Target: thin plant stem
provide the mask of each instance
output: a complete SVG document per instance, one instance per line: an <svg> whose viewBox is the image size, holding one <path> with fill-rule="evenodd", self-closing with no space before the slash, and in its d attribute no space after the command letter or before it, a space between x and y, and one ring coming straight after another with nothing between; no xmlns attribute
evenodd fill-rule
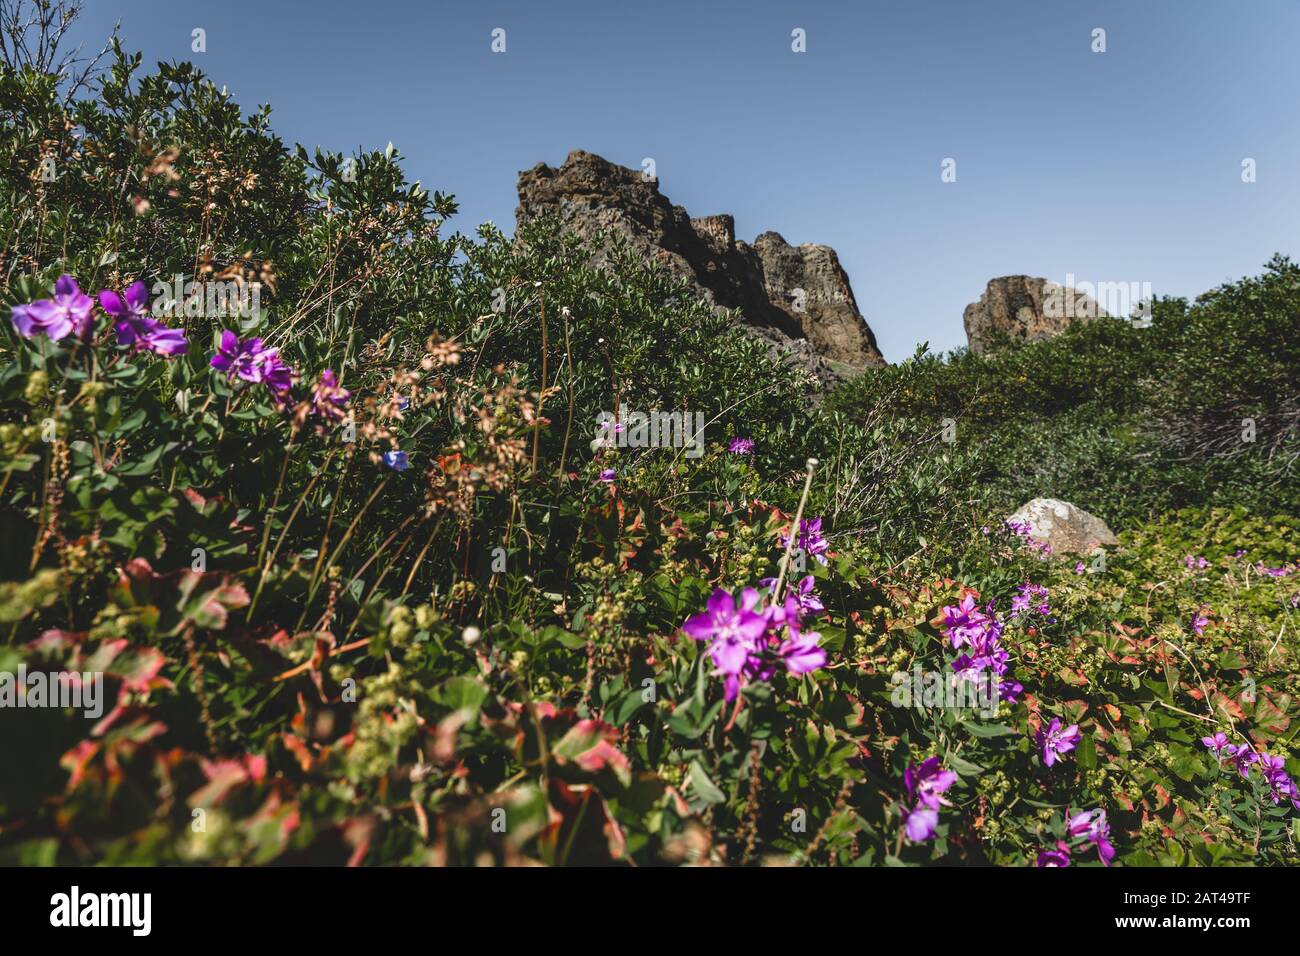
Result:
<svg viewBox="0 0 1300 956"><path fill-rule="evenodd" d="M787 537L786 547L781 560L778 577L773 591L772 600L773 606L779 603L794 544L799 532L799 528L810 491L811 484L815 469L819 463L818 459L809 457L806 462L807 469L804 486L796 513L790 531Z"/></svg>

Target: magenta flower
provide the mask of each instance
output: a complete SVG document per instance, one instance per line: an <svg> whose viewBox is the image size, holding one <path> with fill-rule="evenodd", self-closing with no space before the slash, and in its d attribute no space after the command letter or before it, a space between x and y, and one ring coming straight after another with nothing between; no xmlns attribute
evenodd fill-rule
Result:
<svg viewBox="0 0 1300 956"><path fill-rule="evenodd" d="M1011 679L1005 679L999 676L997 679L998 690L1000 699L1014 703L1023 691L1023 685Z"/></svg>
<svg viewBox="0 0 1300 956"><path fill-rule="evenodd" d="M957 776L954 772L942 769L940 757L930 757L918 765L910 764L905 771L904 780L908 801L914 804L910 811L904 810L904 829L908 839L918 843L933 837L939 821L938 808L949 803L941 795L956 782Z"/></svg>
<svg viewBox="0 0 1300 956"><path fill-rule="evenodd" d="M278 348L265 348L261 338L255 337L241 342L236 334L229 330L223 330L217 350L210 360L211 367L226 372L228 381L236 377L248 382L265 384L278 399L293 385L293 371L280 359Z"/></svg>
<svg viewBox="0 0 1300 956"><path fill-rule="evenodd" d="M159 324L149 316L147 289L143 281L136 281L129 286L122 295L112 290L107 289L99 291L99 302L104 311L116 320L115 327L119 344L126 346L135 345L140 338Z"/></svg>
<svg viewBox="0 0 1300 956"><path fill-rule="evenodd" d="M1260 761L1260 756L1247 745L1235 745L1229 744L1222 751L1232 758L1240 775L1244 778L1248 777L1251 766Z"/></svg>
<svg viewBox="0 0 1300 956"><path fill-rule="evenodd" d="M1058 718L1053 718L1050 725L1045 728L1041 727L1035 734L1035 741L1041 749L1043 761L1046 767L1051 767L1059 760L1061 755L1074 749L1082 736L1076 723L1062 729L1062 721Z"/></svg>
<svg viewBox="0 0 1300 956"><path fill-rule="evenodd" d="M1272 803L1278 804L1284 801L1290 801L1296 809L1300 809L1300 792L1285 769L1285 757L1262 754L1259 759L1261 772L1270 786Z"/></svg>
<svg viewBox="0 0 1300 956"><path fill-rule="evenodd" d="M826 651L819 646L820 636L817 632L795 632L778 646L777 655L788 672L797 675L801 675L825 666L827 659Z"/></svg>
<svg viewBox="0 0 1300 956"><path fill-rule="evenodd" d="M819 646L820 634L801 631L800 603L794 595L788 593L783 604L763 608L759 591L746 587L738 604L733 595L723 589L716 589L709 599L706 611L690 618L682 625L682 630L694 639L708 642L708 652L716 668L715 672L724 676L727 701L734 700L742 685L753 679L768 681L780 667L796 676L808 673L825 665L827 658L825 650Z"/></svg>
<svg viewBox="0 0 1300 956"><path fill-rule="evenodd" d="M313 389L310 400L312 414L326 421L333 422L342 421L346 416L346 408L350 392L340 387L331 368L322 372L318 383Z"/></svg>
<svg viewBox="0 0 1300 956"><path fill-rule="evenodd" d="M129 286L122 295L107 289L99 291L100 307L116 320L114 327L119 345L131 347L133 351L147 351L166 356L178 355L187 351L188 344L183 330L169 328L149 315L147 288L141 280Z"/></svg>
<svg viewBox="0 0 1300 956"><path fill-rule="evenodd" d="M730 453L741 455L749 455L753 453L754 447L753 439L736 437L731 439L728 449Z"/></svg>
<svg viewBox="0 0 1300 956"><path fill-rule="evenodd" d="M973 595L967 594L957 606L945 606L942 610L944 625L954 649L967 645L974 645L984 640L984 636L989 624L989 619L978 605Z"/></svg>
<svg viewBox="0 0 1300 956"><path fill-rule="evenodd" d="M1056 848L1046 849L1040 849L1037 856L1036 868L1062 868L1070 866L1070 852L1068 844L1059 840Z"/></svg>
<svg viewBox="0 0 1300 956"><path fill-rule="evenodd" d="M1024 613L1033 610L1044 616L1050 614L1050 606L1048 602L1048 588L1027 581L1018 588L1017 594L1012 596L1010 617L1015 618Z"/></svg>
<svg viewBox="0 0 1300 956"><path fill-rule="evenodd" d="M767 614L755 610L758 603L758 592L748 588L743 592L741 603L737 604L733 595L722 588L714 590L707 603L705 612L689 618L682 626L682 630L693 639L708 642L708 651L718 671L725 676L726 700L735 700L746 671L761 650L760 642L769 627Z"/></svg>
<svg viewBox="0 0 1300 956"><path fill-rule="evenodd" d="M937 811L926 807L918 807L906 813L904 827L908 839L914 842L922 842L930 840L935 834L939 820Z"/></svg>
<svg viewBox="0 0 1300 956"><path fill-rule="evenodd" d="M1208 748L1214 751L1217 757L1226 748L1230 746L1228 739L1224 733L1218 732L1212 736L1208 736L1201 738L1202 744Z"/></svg>
<svg viewBox="0 0 1300 956"><path fill-rule="evenodd" d="M1081 812L1069 818L1068 830L1071 837L1082 837L1097 846L1099 858L1108 867L1115 854L1115 850L1109 841L1111 832L1104 809L1098 809Z"/></svg>
<svg viewBox="0 0 1300 956"><path fill-rule="evenodd" d="M822 518L800 519L799 530L796 546L805 553L815 558L820 564L824 565L828 563L825 554L829 547L829 542L821 535ZM783 550L788 544L788 536L782 535L779 539L779 545Z"/></svg>
<svg viewBox="0 0 1300 956"><path fill-rule="evenodd" d="M137 349L144 351L148 351L165 356L171 356L185 353L189 347L184 331L167 327L155 321L154 326L137 339Z"/></svg>
<svg viewBox="0 0 1300 956"><path fill-rule="evenodd" d="M792 584L787 592L787 598L791 595L796 599L799 610L802 614L811 616L824 611L824 606L821 600L814 592L815 580L812 575L807 575L796 584ZM759 585L770 590L775 589L776 578L770 577L759 580Z"/></svg>
<svg viewBox="0 0 1300 956"><path fill-rule="evenodd" d="M954 771L942 769L940 757L929 757L919 765L909 765L905 772L904 781L909 800L915 800L919 804L936 811L940 805L949 805L942 795L959 779Z"/></svg>
<svg viewBox="0 0 1300 956"><path fill-rule="evenodd" d="M942 608L944 626L954 649L964 646L968 648L950 664L958 679L964 681L979 681L983 672L992 671L990 679L998 680L999 698L1013 702L1023 690L1023 686L1009 679L1003 680L1009 669L1010 654L1000 645L1004 624L993 612L992 602L985 608L979 607L973 595L967 594L958 605Z"/></svg>
<svg viewBox="0 0 1300 956"><path fill-rule="evenodd" d="M75 279L65 273L55 282L55 293L52 299L38 300L26 305L14 306L11 311L11 319L18 333L25 338L32 338L38 334L43 334L54 342L73 334L80 338L87 338L93 328L93 300L81 290Z"/></svg>

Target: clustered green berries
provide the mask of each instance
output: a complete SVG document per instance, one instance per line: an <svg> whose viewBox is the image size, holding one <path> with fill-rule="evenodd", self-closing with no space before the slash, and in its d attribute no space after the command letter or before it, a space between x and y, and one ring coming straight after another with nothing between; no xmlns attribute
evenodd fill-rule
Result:
<svg viewBox="0 0 1300 956"><path fill-rule="evenodd" d="M347 756L347 770L349 779L357 782L382 778L400 762L398 755L401 749L415 737L419 724L413 700L420 690L397 664L391 664L384 673L361 680L357 712L353 725L356 741Z"/></svg>

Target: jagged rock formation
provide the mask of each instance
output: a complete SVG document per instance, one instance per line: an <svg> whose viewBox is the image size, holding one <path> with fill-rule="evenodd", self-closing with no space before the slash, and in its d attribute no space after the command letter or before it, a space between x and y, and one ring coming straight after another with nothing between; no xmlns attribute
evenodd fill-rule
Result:
<svg viewBox="0 0 1300 956"><path fill-rule="evenodd" d="M1061 332L1073 321L1083 321L1108 315L1091 297L1043 278L1017 275L991 279L981 298L965 308L963 319L971 352L981 354L988 350L996 333L1004 333L1013 339L1029 341L1048 338Z"/></svg>
<svg viewBox="0 0 1300 956"><path fill-rule="evenodd" d="M1094 515L1063 500L1050 498L1035 498L1028 502L1010 516L1007 520L1029 524L1030 536L1036 541L1050 545L1053 553L1086 555L1101 547L1113 547L1119 544L1118 540L1103 520Z"/></svg>
<svg viewBox="0 0 1300 956"><path fill-rule="evenodd" d="M850 285L833 249L819 245L790 246L777 232L764 232L751 245L735 240L734 218L725 214L693 218L661 194L656 181L586 151L574 150L559 168L541 164L519 174L517 223L543 215L556 215L583 238L606 229L626 237L633 245L699 287L701 296L718 307L738 310L746 328L777 346L825 384L852 375L867 367L886 364L871 331L858 310Z"/></svg>

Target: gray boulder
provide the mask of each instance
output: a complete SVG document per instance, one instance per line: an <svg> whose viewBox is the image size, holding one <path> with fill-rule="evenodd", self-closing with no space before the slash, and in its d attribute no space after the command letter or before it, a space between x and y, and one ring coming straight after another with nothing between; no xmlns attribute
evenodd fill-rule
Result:
<svg viewBox="0 0 1300 956"><path fill-rule="evenodd" d="M1050 545L1053 553L1088 554L1100 547L1115 547L1120 542L1102 519L1066 501L1050 498L1034 498L1009 516L1008 520L1030 525L1030 535L1035 541Z"/></svg>

